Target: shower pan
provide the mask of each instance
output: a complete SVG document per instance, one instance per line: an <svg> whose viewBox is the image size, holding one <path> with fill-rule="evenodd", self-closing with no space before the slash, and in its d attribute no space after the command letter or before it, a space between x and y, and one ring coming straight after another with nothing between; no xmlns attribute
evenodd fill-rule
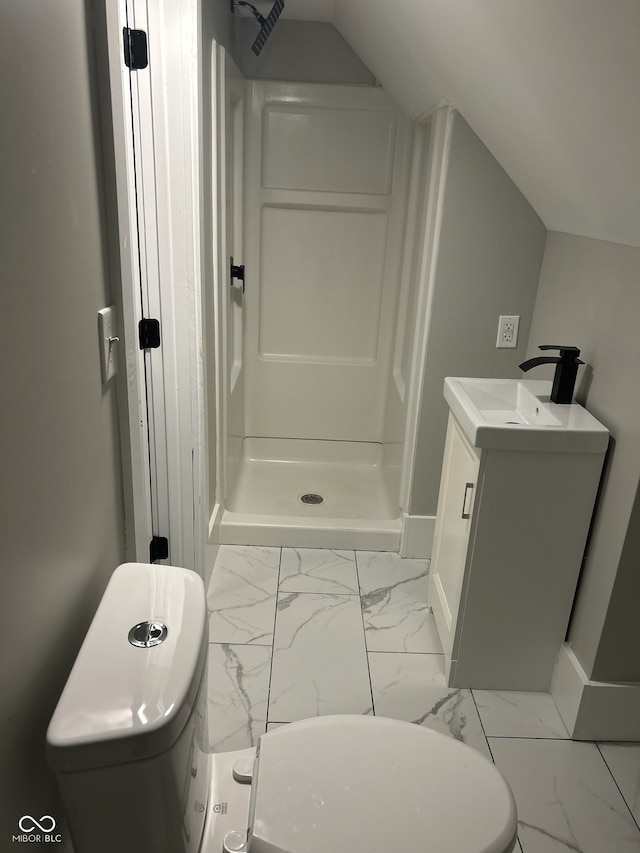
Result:
<svg viewBox="0 0 640 853"><path fill-rule="evenodd" d="M369 443L297 439L250 438L245 438L237 476L229 494L223 519L224 542L230 544L287 545L293 547L322 547L379 550L398 550L400 530L399 512L384 481L381 445Z"/></svg>

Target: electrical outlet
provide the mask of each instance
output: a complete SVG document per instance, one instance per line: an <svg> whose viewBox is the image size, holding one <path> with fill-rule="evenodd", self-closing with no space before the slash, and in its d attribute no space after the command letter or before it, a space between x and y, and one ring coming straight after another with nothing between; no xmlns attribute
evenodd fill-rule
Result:
<svg viewBox="0 0 640 853"><path fill-rule="evenodd" d="M517 342L520 315L500 315L499 320L498 331L496 345L497 348L516 348Z"/></svg>

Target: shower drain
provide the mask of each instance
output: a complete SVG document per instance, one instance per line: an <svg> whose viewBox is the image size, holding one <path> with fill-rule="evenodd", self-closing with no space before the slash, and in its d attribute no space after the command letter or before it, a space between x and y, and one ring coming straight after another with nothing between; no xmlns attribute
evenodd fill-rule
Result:
<svg viewBox="0 0 640 853"><path fill-rule="evenodd" d="M318 505L323 503L324 499L320 494L314 493L307 493L300 496L299 500L304 504L313 505Z"/></svg>

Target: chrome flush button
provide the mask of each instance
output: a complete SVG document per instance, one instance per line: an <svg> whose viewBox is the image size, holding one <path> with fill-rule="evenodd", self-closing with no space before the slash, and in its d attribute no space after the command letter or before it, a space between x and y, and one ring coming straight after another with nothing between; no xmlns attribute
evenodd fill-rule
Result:
<svg viewBox="0 0 640 853"><path fill-rule="evenodd" d="M168 632L167 626L161 622L151 621L146 621L133 626L128 633L128 640L134 647L147 648L161 644L166 639Z"/></svg>

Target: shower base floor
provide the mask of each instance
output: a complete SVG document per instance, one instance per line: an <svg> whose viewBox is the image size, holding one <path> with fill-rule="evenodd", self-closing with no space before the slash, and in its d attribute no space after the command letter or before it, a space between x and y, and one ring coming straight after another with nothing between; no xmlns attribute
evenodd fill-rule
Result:
<svg viewBox="0 0 640 853"><path fill-rule="evenodd" d="M400 543L401 522L398 508L389 498L381 464L381 445L350 442L248 438L244 440L236 479L221 520L221 543L299 547L314 547L397 551ZM319 495L323 502L307 504L300 500L303 495Z"/></svg>

